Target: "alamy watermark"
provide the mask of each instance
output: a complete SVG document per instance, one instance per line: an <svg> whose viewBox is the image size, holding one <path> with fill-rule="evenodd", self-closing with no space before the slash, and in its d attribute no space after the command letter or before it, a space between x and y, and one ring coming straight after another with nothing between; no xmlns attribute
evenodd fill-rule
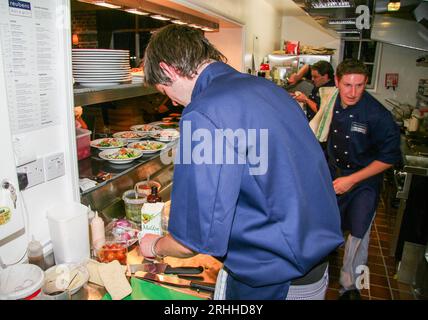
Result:
<svg viewBox="0 0 428 320"><path fill-rule="evenodd" d="M358 290L367 289L371 288L370 287L370 271L368 266L364 265L358 265L355 270L356 274L360 274L358 275L355 281L355 285Z"/></svg>
<svg viewBox="0 0 428 320"><path fill-rule="evenodd" d="M357 14L361 14L356 18L356 28L360 30L365 29L370 29L370 10L368 6L366 5L359 5L358 7L357 5L356 12Z"/></svg>
<svg viewBox="0 0 428 320"><path fill-rule="evenodd" d="M163 164L167 165L173 162L176 164L215 165L248 165L250 175L265 175L268 169L269 141L269 129L245 129L239 128L234 130L230 129L217 129L211 130L204 128L200 128L192 130L192 121L183 121L181 140L178 145L175 156L167 152L161 154L160 158Z"/></svg>

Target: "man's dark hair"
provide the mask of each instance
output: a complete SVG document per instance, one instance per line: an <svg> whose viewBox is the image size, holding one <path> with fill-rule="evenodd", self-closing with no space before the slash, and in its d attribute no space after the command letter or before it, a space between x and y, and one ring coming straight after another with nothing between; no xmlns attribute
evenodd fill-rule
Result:
<svg viewBox="0 0 428 320"><path fill-rule="evenodd" d="M329 62L325 61L319 61L314 64L311 67L312 70L316 70L321 76L325 76L323 75L328 74L328 78L331 80L335 79L334 78L334 70L332 66Z"/></svg>
<svg viewBox="0 0 428 320"><path fill-rule="evenodd" d="M162 84L167 85L171 84L171 79L165 75L159 64L161 61L171 66L177 70L181 76L191 78L196 75L198 68L203 64L211 60L227 62L226 57L220 52L206 39L201 31L187 26L177 25L169 25L157 31L152 37L146 49L144 59L144 64L145 82L150 85Z"/></svg>
<svg viewBox="0 0 428 320"><path fill-rule="evenodd" d="M344 59L338 66L336 70L336 75L340 81L343 75L350 74L362 74L368 77L369 73L369 72L365 64L359 60L353 59Z"/></svg>

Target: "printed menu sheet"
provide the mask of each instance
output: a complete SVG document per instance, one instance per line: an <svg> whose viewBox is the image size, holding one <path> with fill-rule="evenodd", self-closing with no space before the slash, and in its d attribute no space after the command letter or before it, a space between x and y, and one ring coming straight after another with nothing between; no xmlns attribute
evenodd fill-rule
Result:
<svg viewBox="0 0 428 320"><path fill-rule="evenodd" d="M0 0L0 29L1 49L4 67L4 77L6 86L10 120L13 135L38 130L51 125L57 124L58 118L58 111L57 82L56 75L58 35L57 28L58 19L56 13L58 1L48 0L29 0L25 1L13 0Z"/></svg>

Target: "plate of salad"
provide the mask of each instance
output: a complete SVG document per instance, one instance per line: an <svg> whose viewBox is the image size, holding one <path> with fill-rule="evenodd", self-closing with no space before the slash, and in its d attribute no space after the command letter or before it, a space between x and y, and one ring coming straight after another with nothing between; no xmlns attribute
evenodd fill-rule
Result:
<svg viewBox="0 0 428 320"><path fill-rule="evenodd" d="M102 150L106 149L110 149L119 148L126 146L127 142L127 140L126 139L116 138L103 138L95 140L94 140L90 142L91 147L97 148Z"/></svg>
<svg viewBox="0 0 428 320"><path fill-rule="evenodd" d="M128 146L130 148L141 150L143 153L148 154L157 152L162 150L166 148L167 144L159 141L144 140L142 141L129 143Z"/></svg>
<svg viewBox="0 0 428 320"><path fill-rule="evenodd" d="M114 164L126 164L131 162L139 158L143 155L143 151L136 149L128 148L124 148L108 150L103 150L105 151L100 152L99 157L104 160L106 160Z"/></svg>
<svg viewBox="0 0 428 320"><path fill-rule="evenodd" d="M133 132L134 131L145 134L156 132L161 130L162 129L158 126L150 124L143 124L141 125L135 125L130 128Z"/></svg>
<svg viewBox="0 0 428 320"><path fill-rule="evenodd" d="M121 131L123 132L118 132L114 134L113 135L114 138L120 138L128 140L128 142L136 141L140 140L146 136L146 134L142 132L132 131Z"/></svg>
<svg viewBox="0 0 428 320"><path fill-rule="evenodd" d="M179 138L180 134L178 130L172 129L165 129L158 132L154 133L153 132L150 136L154 139L164 142L170 142L174 140Z"/></svg>

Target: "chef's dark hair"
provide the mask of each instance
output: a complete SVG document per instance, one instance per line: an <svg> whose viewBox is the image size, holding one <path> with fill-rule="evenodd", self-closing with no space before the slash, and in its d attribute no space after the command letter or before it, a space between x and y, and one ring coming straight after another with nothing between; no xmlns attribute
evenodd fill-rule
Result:
<svg viewBox="0 0 428 320"><path fill-rule="evenodd" d="M159 64L163 62L177 70L181 76L191 78L197 74L197 69L203 64L211 60L227 62L226 57L211 44L204 36L202 31L187 26L177 25L169 25L157 31L152 37L146 49L144 59L144 64L145 82L150 85L162 84L167 85L171 84L171 79L164 73Z"/></svg>
<svg viewBox="0 0 428 320"><path fill-rule="evenodd" d="M311 68L312 70L316 70L321 76L325 76L323 75L328 74L328 78L331 80L335 79L334 78L334 70L332 66L329 62L321 60L312 65Z"/></svg>
<svg viewBox="0 0 428 320"><path fill-rule="evenodd" d="M362 61L354 59L344 59L338 66L336 70L336 75L339 80L341 79L343 75L350 74L362 74L368 77L369 73L367 68L365 64Z"/></svg>

